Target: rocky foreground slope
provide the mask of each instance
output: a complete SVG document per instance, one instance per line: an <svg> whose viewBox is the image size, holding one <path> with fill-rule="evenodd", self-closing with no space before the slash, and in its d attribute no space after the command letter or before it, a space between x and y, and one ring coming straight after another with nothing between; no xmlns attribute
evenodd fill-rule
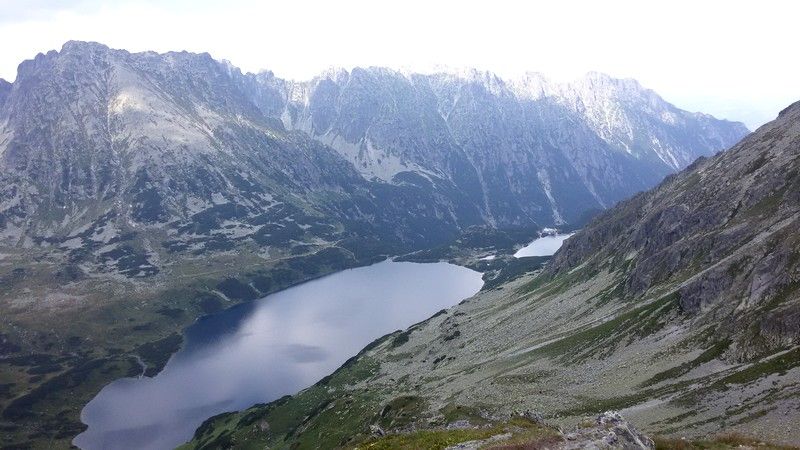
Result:
<svg viewBox="0 0 800 450"><path fill-rule="evenodd" d="M518 410L536 410L553 422L569 426L589 414L616 408L647 434L681 437L738 432L789 444L800 444L800 243L800 101L727 152L698 162L654 188L607 211L566 242L545 269L482 292L462 304L413 327L379 339L329 377L297 395L208 421L198 432L190 447L262 445L298 448L353 446L371 439L371 426L397 436L419 429L440 430L464 421L478 427L508 419Z"/></svg>

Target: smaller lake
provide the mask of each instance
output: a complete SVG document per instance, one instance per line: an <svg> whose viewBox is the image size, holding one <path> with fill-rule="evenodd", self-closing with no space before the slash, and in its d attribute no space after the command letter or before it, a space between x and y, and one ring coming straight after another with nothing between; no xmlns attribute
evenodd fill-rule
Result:
<svg viewBox="0 0 800 450"><path fill-rule="evenodd" d="M153 378L124 378L109 384L82 410L81 419L89 428L72 442L83 449L169 449L189 440L198 426L206 419L219 413L244 409L256 403L267 402L308 387L335 370L374 339L398 329L404 329L475 294L483 284L480 273L447 263L424 264L386 261L375 265L342 271L200 319L187 329L184 348L172 357L163 370Z"/></svg>
<svg viewBox="0 0 800 450"><path fill-rule="evenodd" d="M543 236L534 240L529 244L517 251L513 256L517 258L537 256L549 256L554 254L561 246L565 240L575 233L569 233L567 234L559 234Z"/></svg>

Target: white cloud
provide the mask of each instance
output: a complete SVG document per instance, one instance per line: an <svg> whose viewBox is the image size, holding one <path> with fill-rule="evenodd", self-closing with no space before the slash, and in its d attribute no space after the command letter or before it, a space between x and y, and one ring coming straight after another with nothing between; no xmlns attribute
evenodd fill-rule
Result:
<svg viewBox="0 0 800 450"><path fill-rule="evenodd" d="M800 59L796 58L795 18L800 17L800 3L773 1L748 2L740 1L552 1L526 2L499 0L481 2L417 0L398 2L362 1L230 1L222 3L184 0L107 3L85 0L63 7L64 2L38 0L34 11L6 6L15 2L0 1L0 42L4 43L0 58L0 76L14 79L17 64L41 51L60 48L66 39L93 40L129 50L175 50L206 51L250 71L269 69L290 78L307 78L329 66L377 65L423 69L440 64L484 68L508 75L532 69L560 78L575 77L593 69L617 76L636 78L680 106L746 122L752 126L771 118L781 108L800 97Z"/></svg>

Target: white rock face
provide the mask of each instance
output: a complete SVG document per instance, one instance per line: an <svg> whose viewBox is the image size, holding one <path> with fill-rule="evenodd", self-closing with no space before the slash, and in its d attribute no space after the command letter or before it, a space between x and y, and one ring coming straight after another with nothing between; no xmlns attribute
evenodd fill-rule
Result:
<svg viewBox="0 0 800 450"><path fill-rule="evenodd" d="M423 75L380 68L357 68L349 72L339 69L324 73L299 87L298 83L269 84L277 101L266 109L281 111L279 117L287 128L301 130L337 150L367 179L389 181L404 170L436 176L464 192L474 192L470 200L480 207L480 215L493 223L519 223L531 218L556 224L575 220L580 211L605 207L638 191L651 187L665 176L688 165L698 157L711 155L732 145L748 132L742 124L717 120L709 116L682 111L633 80L619 80L595 72L571 83L556 83L535 72L507 81L489 72L466 70Z"/></svg>

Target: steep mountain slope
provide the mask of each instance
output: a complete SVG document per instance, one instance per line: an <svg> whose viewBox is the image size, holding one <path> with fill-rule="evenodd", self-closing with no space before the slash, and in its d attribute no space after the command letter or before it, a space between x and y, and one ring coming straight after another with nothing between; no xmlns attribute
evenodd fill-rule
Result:
<svg viewBox="0 0 800 450"><path fill-rule="evenodd" d="M353 444L369 437L376 424L389 432L445 426L461 419L477 425L509 419L514 411L537 410L552 420L567 424L586 414L617 408L647 433L687 436L736 431L797 445L800 441L797 425L800 402L800 129L800 101L727 152L697 162L679 174L602 214L569 240L543 270L481 293L458 306L411 328L377 340L330 377L295 396L207 421L190 446L201 447L221 442L236 446L264 444L277 447Z"/></svg>
<svg viewBox="0 0 800 450"><path fill-rule="evenodd" d="M380 68L356 69L352 71L334 70L307 83L289 83L266 75L259 78L263 109L279 116L287 128L303 130L343 154L364 176L391 182L395 176L411 171L463 192L465 201L477 208L483 217L499 226L533 221L561 223L574 221L587 209L606 207L654 184L665 175L684 167L698 156L708 156L738 141L747 131L741 125L681 111L632 80L618 80L595 73L572 84L556 84L534 73L518 80L504 80L491 73L472 71L459 74L407 74Z"/></svg>
<svg viewBox="0 0 800 450"><path fill-rule="evenodd" d="M334 151L296 133L287 133L279 123L265 116L236 84L226 67L204 54L127 54L97 44L68 43L60 53L52 52L22 64L18 78L10 92L4 110L4 139L0 161L5 172L2 233L7 243L21 245L49 243L86 253L136 230L164 232L168 250L228 249L241 240L273 245L273 227L300 241L315 220L296 216L294 226L289 211L269 213L277 209L304 210L323 217L322 222L339 219L380 225L391 218L392 234L401 241L436 239L435 229L424 239L414 230L418 224L404 228L416 236L404 236L402 221L431 212L440 228L454 230L458 225L451 213L411 187L373 187ZM330 238L325 223L308 233L317 238ZM399 204L404 201L414 202L416 209Z"/></svg>
<svg viewBox="0 0 800 450"><path fill-rule="evenodd" d="M500 227L571 222L647 187L700 155L712 154L733 144L747 132L742 125L679 111L634 82L593 75L576 87L525 83L511 85L489 73L407 75L381 68L334 71L307 83L292 83L266 74L249 75L204 53L132 54L92 43L68 42L60 52L51 52L21 64L16 83L2 85L0 164L3 170L0 203L0 237L7 246L48 246L64 253L68 261L87 273L113 273L143 278L188 255L246 248L251 252L266 246L283 249L335 242L353 231L360 237L391 238L401 247L436 244L469 226L489 224Z"/></svg>
<svg viewBox="0 0 800 450"><path fill-rule="evenodd" d="M800 325L796 300L798 272L798 229L800 217L800 104L795 104L783 111L775 122L766 125L731 150L715 158L698 160L687 173L671 177L656 190L634 197L598 219L565 245L547 270L553 276L566 274L579 265L587 270L600 270L609 265L627 265L625 283L621 288L627 297L642 296L663 285L677 286L680 310L695 318L697 324L718 326L717 336L731 339L728 357L743 360L787 348L800 339Z"/></svg>

